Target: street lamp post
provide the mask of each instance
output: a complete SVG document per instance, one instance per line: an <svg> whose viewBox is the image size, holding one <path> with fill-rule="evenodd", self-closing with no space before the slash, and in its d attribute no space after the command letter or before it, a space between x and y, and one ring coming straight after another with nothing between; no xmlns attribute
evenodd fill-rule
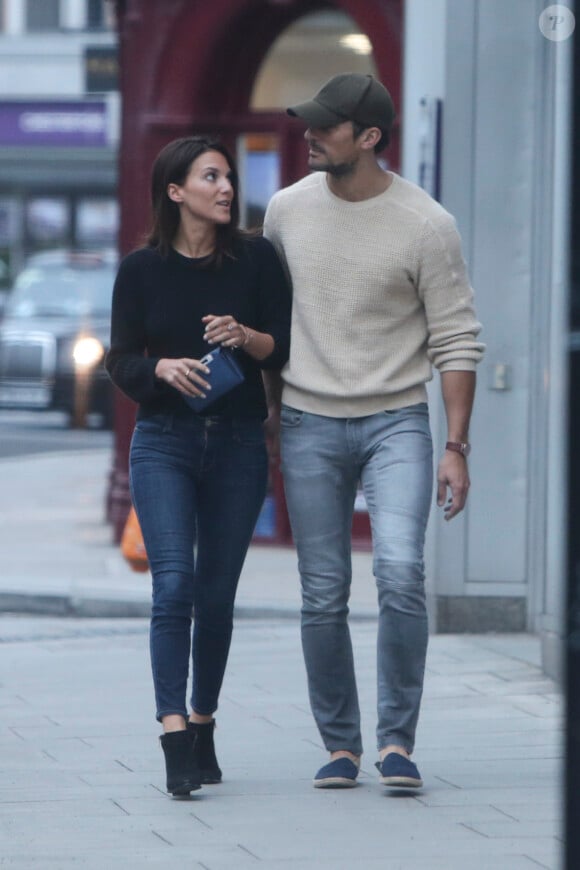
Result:
<svg viewBox="0 0 580 870"><path fill-rule="evenodd" d="M570 199L571 204L570 263L570 315L568 431L568 573L565 625L565 655L566 725L564 782L565 796L565 870L578 870L580 866L580 476L580 218L580 45L576 31L573 50L572 97L572 137L571 145L572 165Z"/></svg>
<svg viewBox="0 0 580 870"><path fill-rule="evenodd" d="M564 781L565 795L565 829L566 851L565 870L578 870L580 866L580 789L579 785L580 771L580 458L578 446L580 442L580 348L575 350L573 344L570 354L569 444L568 457L568 581L565 640L566 735Z"/></svg>

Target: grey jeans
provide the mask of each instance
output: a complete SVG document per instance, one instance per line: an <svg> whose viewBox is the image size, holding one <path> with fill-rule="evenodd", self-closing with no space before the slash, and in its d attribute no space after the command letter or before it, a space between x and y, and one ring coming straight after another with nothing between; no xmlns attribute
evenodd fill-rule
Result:
<svg viewBox="0 0 580 870"><path fill-rule="evenodd" d="M373 567L378 593L379 616L377 650L378 749L392 743L413 750L423 686L428 631L424 587L423 546L432 493L432 444L426 403L358 418L329 418L282 406L281 449L285 493L295 543L302 588L302 639L311 707L324 744L329 751L346 750L358 755L362 753L359 706L350 633L347 622L351 577L351 528L356 492L360 480L368 507L373 541Z"/></svg>

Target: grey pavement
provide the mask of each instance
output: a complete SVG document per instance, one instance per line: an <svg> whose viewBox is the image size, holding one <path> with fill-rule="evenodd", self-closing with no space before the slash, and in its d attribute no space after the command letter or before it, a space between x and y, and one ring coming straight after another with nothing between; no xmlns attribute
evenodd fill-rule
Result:
<svg viewBox="0 0 580 870"><path fill-rule="evenodd" d="M105 522L105 493L111 462L110 450L102 448L96 450L34 455L0 460L0 544L2 556L0 583L0 611L14 609L66 615L93 616L147 616L150 606L150 576L131 571L112 541L111 529ZM254 546L248 556L238 591L238 613L255 617L264 614L295 618L299 604L295 552L290 548ZM353 614L363 618L375 614L370 553L359 552L354 554Z"/></svg>
<svg viewBox="0 0 580 870"><path fill-rule="evenodd" d="M292 550L253 546L241 581L237 623L218 716L217 749L225 780L220 786L207 786L184 801L164 794L162 760L153 713L147 637L148 576L132 574L122 561L103 521L104 488L110 460L108 450L0 460L0 553L0 617L0 866L49 870L184 866L209 869L258 867L303 870L356 867L392 870L525 870L560 867L562 731L561 699L557 686L540 672L538 639L529 635L439 635L431 637L423 708L415 756L425 780L424 790L412 796L393 795L381 786L374 768L375 646L374 596L369 553L355 555L352 626L366 749L358 788L344 792L313 790L310 778L326 757L309 711L300 649L295 558Z"/></svg>

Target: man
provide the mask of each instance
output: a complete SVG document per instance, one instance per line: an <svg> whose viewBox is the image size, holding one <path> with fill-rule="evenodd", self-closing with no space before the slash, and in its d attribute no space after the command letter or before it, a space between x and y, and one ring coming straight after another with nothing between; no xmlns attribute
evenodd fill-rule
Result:
<svg viewBox="0 0 580 870"><path fill-rule="evenodd" d="M464 508L468 490L468 431L475 387L475 366L483 354L470 286L453 218L423 190L381 167L377 155L388 143L395 112L388 91L373 76L348 73L335 76L311 100L287 110L305 122L309 167L314 173L274 196L265 215L265 232L286 264L294 288L290 359L282 373L281 449L286 498L297 551L302 588L302 639L312 711L331 760L314 777L315 788L355 786L362 752L359 709L347 615L351 575L350 535L355 495L360 482L367 501L373 540L373 569L378 590L378 767L384 786L419 789L423 780L411 759L422 692L428 632L424 587L423 548L432 490L432 449L425 389L433 364L440 372L449 436L438 470L437 502L449 520Z"/></svg>

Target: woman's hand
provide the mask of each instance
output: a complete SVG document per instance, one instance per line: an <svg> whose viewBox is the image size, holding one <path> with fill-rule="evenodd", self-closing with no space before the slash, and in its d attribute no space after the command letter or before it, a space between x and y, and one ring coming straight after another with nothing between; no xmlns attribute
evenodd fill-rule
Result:
<svg viewBox="0 0 580 870"><path fill-rule="evenodd" d="M269 356L274 350L274 340L271 335L257 331L237 322L231 315L218 316L210 314L202 318L205 328L204 339L211 345L220 345L231 348L242 348L245 353L257 360L262 360Z"/></svg>
<svg viewBox="0 0 580 870"><path fill-rule="evenodd" d="M205 326L204 339L210 344L220 344L226 347L235 348L240 347L248 343L249 332L248 328L240 324L230 315L219 316L211 315L207 315L201 319Z"/></svg>
<svg viewBox="0 0 580 870"><path fill-rule="evenodd" d="M203 379L202 374L209 374L209 368L199 360L186 358L178 359L159 359L155 369L155 374L157 378L164 381L181 392L190 396L205 398L205 392L211 389L210 383Z"/></svg>

